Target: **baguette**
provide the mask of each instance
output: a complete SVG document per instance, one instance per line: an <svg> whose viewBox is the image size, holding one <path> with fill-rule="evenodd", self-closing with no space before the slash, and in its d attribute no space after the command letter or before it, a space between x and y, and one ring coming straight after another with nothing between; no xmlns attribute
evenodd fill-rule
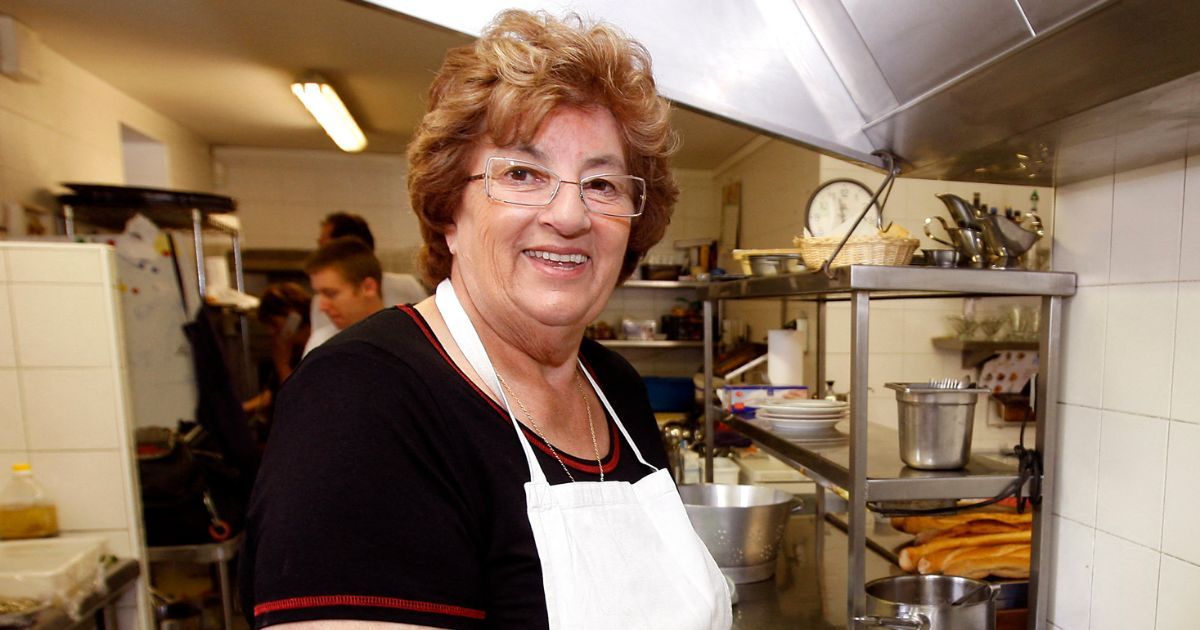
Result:
<svg viewBox="0 0 1200 630"><path fill-rule="evenodd" d="M945 564L942 572L947 575L953 575L979 579L992 575L1007 578L1029 578L1030 569L1031 545L1019 545L1017 549L1001 555L993 555L989 557L969 557L966 553Z"/></svg>
<svg viewBox="0 0 1200 630"><path fill-rule="evenodd" d="M1005 556L1029 547L1029 544L1018 543L987 546L957 547L944 549L927 554L917 562L918 571L922 574L943 573L946 566L952 566L956 563L968 560L982 559Z"/></svg>
<svg viewBox="0 0 1200 630"><path fill-rule="evenodd" d="M1030 524L1005 522L988 518L965 522L943 530L925 530L917 533L914 544L921 545L936 539L1009 532L1030 528Z"/></svg>
<svg viewBox="0 0 1200 630"><path fill-rule="evenodd" d="M1032 511L1022 514L1003 512L970 512L940 516L916 516L896 518L891 519L892 526L907 533L916 534L926 530L943 530L967 522L984 519L1012 523L1032 523Z"/></svg>
<svg viewBox="0 0 1200 630"><path fill-rule="evenodd" d="M933 540L923 545L913 546L902 549L899 555L899 562L902 569L909 572L914 572L918 570L918 563L922 557L939 550L956 547L987 546L1014 543L1029 543L1032 537L1030 529L1021 531L1009 532Z"/></svg>

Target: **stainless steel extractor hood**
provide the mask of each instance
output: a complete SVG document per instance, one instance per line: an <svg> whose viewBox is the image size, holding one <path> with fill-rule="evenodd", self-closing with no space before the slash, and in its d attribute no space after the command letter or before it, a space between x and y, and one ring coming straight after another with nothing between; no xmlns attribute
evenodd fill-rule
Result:
<svg viewBox="0 0 1200 630"><path fill-rule="evenodd" d="M1053 186L1113 171L1113 159L1090 160L1097 147L1120 141L1116 167L1126 169L1179 157L1200 148L1200 133L1186 133L1200 122L1200 1L1186 0L769 0L697 3L692 0L659 0L635 3L619 0L528 0L516 4L560 14L570 11L615 23L645 44L654 58L655 74L664 93L678 103L832 155L875 166L874 150L888 150L903 159L906 176ZM478 34L495 13L496 5L485 2L431 2L427 0L364 0L466 34Z"/></svg>

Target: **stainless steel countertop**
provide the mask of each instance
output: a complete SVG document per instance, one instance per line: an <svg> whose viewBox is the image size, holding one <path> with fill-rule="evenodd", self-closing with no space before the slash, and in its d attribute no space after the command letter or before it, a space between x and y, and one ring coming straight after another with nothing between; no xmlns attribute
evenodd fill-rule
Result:
<svg viewBox="0 0 1200 630"><path fill-rule="evenodd" d="M846 562L847 538L844 532L827 522L822 522L819 532L815 515L797 515L789 519L774 578L762 582L737 585L738 602L733 609L734 628L739 630L806 629L821 630L846 628L847 594ZM867 550L866 567L867 580L903 573L900 569L873 551Z"/></svg>

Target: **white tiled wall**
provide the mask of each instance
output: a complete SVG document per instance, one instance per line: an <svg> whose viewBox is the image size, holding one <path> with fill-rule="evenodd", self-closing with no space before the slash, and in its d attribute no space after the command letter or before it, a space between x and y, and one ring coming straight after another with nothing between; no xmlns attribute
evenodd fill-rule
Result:
<svg viewBox="0 0 1200 630"><path fill-rule="evenodd" d="M1054 506L1057 564L1051 590L1050 622L1065 630L1119 628L1192 629L1200 615L1200 509L1195 490L1200 486L1200 386L1200 334L1195 323L1200 320L1200 249L1194 242L1200 223L1200 158L1191 157L1057 188L1054 254L1055 268L1078 273L1080 289L1065 307L1058 491Z"/></svg>
<svg viewBox="0 0 1200 630"><path fill-rule="evenodd" d="M315 249L321 220L331 212L344 211L362 215L370 224L376 243L376 250L386 269L401 272L413 270L413 253L421 242L417 220L409 205L406 184L407 163L404 155L366 154L352 155L337 151L260 149L240 147L218 147L213 152L218 175L217 192L238 199L240 222L246 248Z"/></svg>
<svg viewBox="0 0 1200 630"><path fill-rule="evenodd" d="M119 339L121 311L114 278L115 256L111 247L97 245L0 242L0 401L0 476L7 480L10 464L20 461L30 462L37 477L58 506L59 524L65 535L89 535L107 538L111 553L140 560L144 555L132 420L128 411L125 355ZM134 590L138 594L121 602L123 619L139 623L121 628L150 627L151 614L145 587Z"/></svg>

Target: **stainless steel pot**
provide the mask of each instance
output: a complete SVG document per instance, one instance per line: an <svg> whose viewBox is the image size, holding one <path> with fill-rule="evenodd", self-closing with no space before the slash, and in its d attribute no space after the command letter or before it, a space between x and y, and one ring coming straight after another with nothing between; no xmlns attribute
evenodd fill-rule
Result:
<svg viewBox="0 0 1200 630"><path fill-rule="evenodd" d="M995 630L995 590L987 582L956 576L934 575L905 575L879 579L865 584L868 616L855 618L857 622L873 627L881 627L905 630ZM966 599L956 603L966 595Z"/></svg>
<svg viewBox="0 0 1200 630"><path fill-rule="evenodd" d="M789 493L765 487L749 485L694 484L680 486L679 491L692 525L723 573L736 583L746 583L766 580L774 574L778 549L790 513L802 506L802 502Z"/></svg>
<svg viewBox="0 0 1200 630"><path fill-rule="evenodd" d="M969 461L974 421L974 411L978 394L990 392L985 388L941 388L922 383L886 383L886 387L897 391L899 442L901 459L910 467L925 470L950 470L964 467Z"/></svg>

